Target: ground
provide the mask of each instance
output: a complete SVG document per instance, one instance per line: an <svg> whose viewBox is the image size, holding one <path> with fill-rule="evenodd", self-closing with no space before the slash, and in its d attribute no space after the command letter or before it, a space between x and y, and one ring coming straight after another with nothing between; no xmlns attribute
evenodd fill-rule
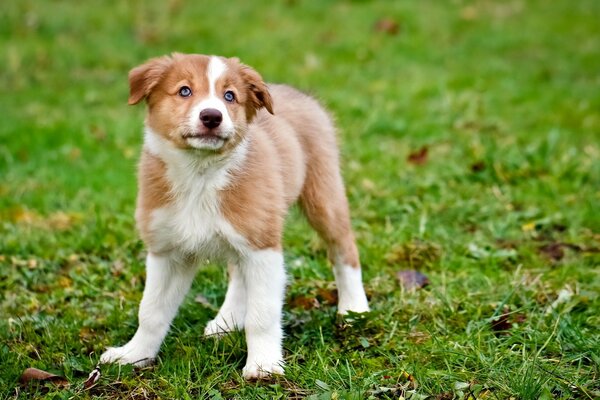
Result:
<svg viewBox="0 0 600 400"><path fill-rule="evenodd" d="M0 293L0 398L266 398L441 398L598 398L600 394L600 110L600 3L594 0L424 1L229 1L185 2L176 0L79 2L7 1L0 11ZM201 338L204 326L213 317L225 294L226 272L221 265L207 265L199 273L154 366L144 369L104 367L98 384L87 390L82 386L106 345L124 343L133 333L144 280L144 248L134 229L135 170L141 139L143 107L127 107L127 70L150 57L175 51L238 56L273 82L286 82L316 95L332 111L338 123L343 165L372 313L337 320L331 272L323 248L296 209L291 212L284 240L290 280L285 315L286 377L258 383L246 382L240 377L246 351L242 333L217 340ZM19 376L30 366L65 376L69 383L19 384ZM403 270L418 270L430 279L426 287L410 290L401 285L395 274Z"/></svg>

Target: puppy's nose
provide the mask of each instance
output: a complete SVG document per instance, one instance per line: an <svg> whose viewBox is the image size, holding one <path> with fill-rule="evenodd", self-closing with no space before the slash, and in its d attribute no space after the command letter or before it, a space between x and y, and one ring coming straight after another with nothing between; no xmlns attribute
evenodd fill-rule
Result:
<svg viewBox="0 0 600 400"><path fill-rule="evenodd" d="M222 113L216 109L208 108L200 111L200 119L204 126L210 129L218 127L222 121Z"/></svg>

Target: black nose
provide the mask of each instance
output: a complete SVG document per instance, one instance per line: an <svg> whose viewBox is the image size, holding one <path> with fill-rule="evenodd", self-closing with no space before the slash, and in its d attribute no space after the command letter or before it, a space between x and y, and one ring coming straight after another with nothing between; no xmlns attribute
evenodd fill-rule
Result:
<svg viewBox="0 0 600 400"><path fill-rule="evenodd" d="M201 111L200 114L200 119L204 126L210 129L218 127L222 121L222 113L216 109L209 108Z"/></svg>

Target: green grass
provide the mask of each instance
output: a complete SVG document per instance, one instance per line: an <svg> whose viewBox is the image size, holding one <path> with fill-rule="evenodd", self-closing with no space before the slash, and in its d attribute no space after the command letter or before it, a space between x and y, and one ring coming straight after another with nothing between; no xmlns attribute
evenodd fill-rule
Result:
<svg viewBox="0 0 600 400"><path fill-rule="evenodd" d="M22 0L3 2L0 12L0 398L276 398L351 399L374 398L600 398L600 28L600 3L594 0L568 1L307 1L121 1L83 2ZM320 309L285 308L286 378L251 384L240 378L246 350L242 333L217 341L202 338L203 328L225 296L225 268L211 265L200 271L153 368L105 367L100 382L87 392L81 387L106 345L124 343L134 332L144 276L144 249L134 229L135 173L144 110L127 106L127 71L149 57L176 51L238 56L270 81L289 83L318 96L336 116L340 130L343 164L372 312L365 318L335 319L335 308L324 301ZM301 300L333 287L323 248L295 209L289 219L285 241L290 282L287 298ZM72 384L67 388L20 386L17 379L28 366L64 374ZM426 273L432 284L415 292L404 291L394 277L398 270L414 268ZM375 22L385 17L399 22L398 34L374 30ZM428 161L421 166L407 162L409 153L428 147ZM202 294L211 305L193 301Z"/></svg>

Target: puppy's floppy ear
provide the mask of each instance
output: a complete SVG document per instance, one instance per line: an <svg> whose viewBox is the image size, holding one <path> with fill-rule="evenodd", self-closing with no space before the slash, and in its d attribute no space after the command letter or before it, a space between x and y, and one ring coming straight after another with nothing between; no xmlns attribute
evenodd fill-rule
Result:
<svg viewBox="0 0 600 400"><path fill-rule="evenodd" d="M259 73L250 67L243 64L241 64L240 72L243 79L247 86L249 101L253 107L253 112L251 116L253 116L260 108L265 107L269 113L274 114L273 110L272 99L267 87Z"/></svg>
<svg viewBox="0 0 600 400"><path fill-rule="evenodd" d="M172 58L168 56L154 58L149 60L145 63L132 69L129 73L129 80L130 92L128 102L131 105L135 105L147 97L158 83L161 77L173 62Z"/></svg>

